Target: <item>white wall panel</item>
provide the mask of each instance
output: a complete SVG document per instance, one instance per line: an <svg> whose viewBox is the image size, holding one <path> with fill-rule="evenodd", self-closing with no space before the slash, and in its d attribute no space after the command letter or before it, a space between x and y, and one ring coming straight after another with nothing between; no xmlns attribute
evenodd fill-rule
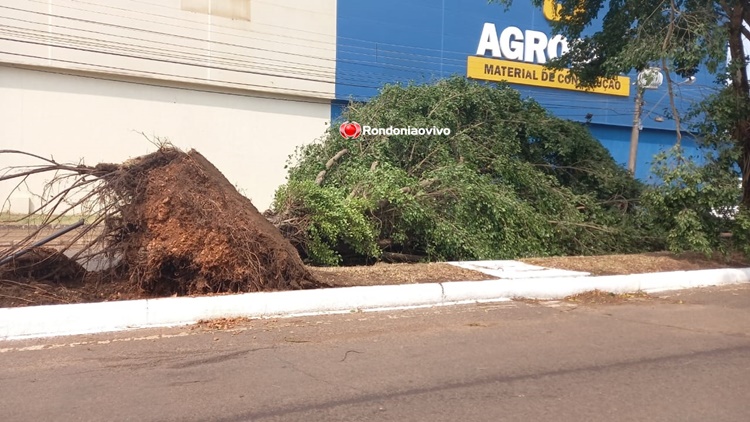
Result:
<svg viewBox="0 0 750 422"><path fill-rule="evenodd" d="M46 66L153 78L287 94L296 94L329 99L334 95L335 64L336 2L332 0L28 0L3 0L0 4L0 39L0 62Z"/></svg>
<svg viewBox="0 0 750 422"><path fill-rule="evenodd" d="M152 152L155 148L139 132L151 137L166 138L182 149L195 148L207 157L263 211L269 206L276 188L285 181L284 163L296 146L313 141L325 132L330 116L330 104L326 101L312 101L272 99L222 93L197 91L194 86L161 87L129 82L105 80L87 76L77 76L0 66L0 149L14 148L53 158L62 162L77 162L82 160L91 165L101 162L121 162L128 158ZM14 195L14 211L25 211L29 193L18 193ZM4 156L0 158L0 168L29 162L23 159ZM28 186L32 192L39 193L44 180L36 177ZM0 198L5 198L13 185L0 181Z"/></svg>

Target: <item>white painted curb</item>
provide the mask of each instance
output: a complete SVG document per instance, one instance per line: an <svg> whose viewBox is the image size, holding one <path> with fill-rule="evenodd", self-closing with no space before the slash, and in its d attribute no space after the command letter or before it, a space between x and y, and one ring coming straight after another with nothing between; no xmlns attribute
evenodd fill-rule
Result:
<svg viewBox="0 0 750 422"><path fill-rule="evenodd" d="M374 310L448 305L452 304L508 300L514 298L543 299L555 299L596 289L617 293L642 291L650 292L750 282L750 268L672 272L598 277L559 277L416 284L335 288L314 290L258 293L201 297L181 297L126 301L0 309L0 340L10 340L96 333L142 328L186 325L205 319L228 317L261 318L343 313L359 310Z"/></svg>

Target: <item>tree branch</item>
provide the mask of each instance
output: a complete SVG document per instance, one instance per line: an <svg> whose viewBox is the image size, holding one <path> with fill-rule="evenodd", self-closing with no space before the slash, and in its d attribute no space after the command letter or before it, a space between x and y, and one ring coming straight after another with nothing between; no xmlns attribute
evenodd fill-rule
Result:
<svg viewBox="0 0 750 422"><path fill-rule="evenodd" d="M317 185L321 185L324 180L327 171L331 169L342 156L348 153L348 149L343 149L336 154L326 163L325 170L322 170L317 176L315 182Z"/></svg>
<svg viewBox="0 0 750 422"><path fill-rule="evenodd" d="M662 65L667 83L667 87L671 110L675 121L676 129L676 144L677 146L681 145L681 141L682 137L681 132L681 124L679 112L676 107L674 96L674 92L671 78L670 74L670 70L667 65L666 58L662 57Z"/></svg>

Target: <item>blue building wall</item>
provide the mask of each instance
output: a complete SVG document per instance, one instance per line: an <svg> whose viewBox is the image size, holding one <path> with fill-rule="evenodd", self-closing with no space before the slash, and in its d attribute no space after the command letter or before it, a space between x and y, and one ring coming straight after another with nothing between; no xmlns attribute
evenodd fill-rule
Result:
<svg viewBox="0 0 750 422"><path fill-rule="evenodd" d="M337 5L337 44L336 99L332 105L332 119L336 120L349 100L368 101L385 83L427 83L454 75L467 76L467 57L476 55L483 27L486 22L495 24L499 32L509 26L544 32L551 37L551 28L541 9L533 6L529 0L516 0L509 9L497 4L488 4L487 0L342 0ZM513 84L524 96L533 98L558 117L584 123L587 113L593 115L590 130L610 151L617 162L627 164L635 101L635 89L631 89L630 96L617 96ZM636 176L647 180L652 154L675 145L674 121L663 117L670 106L665 82L659 89L645 91ZM675 85L678 110L683 111L712 90L713 78L705 72L699 72L692 84ZM683 135L683 146L690 152L697 152L694 141ZM678 75L672 75L673 81L683 81ZM635 81L635 74L630 74L631 82Z"/></svg>
<svg viewBox="0 0 750 422"><path fill-rule="evenodd" d="M644 129L639 135L635 176L645 182L660 183L651 173L651 166L654 155L675 146L676 134L674 130L654 129ZM597 125L591 124L589 128L590 132L607 148L617 163L626 168L629 158L631 128L613 125ZM695 141L692 137L683 135L681 145L688 155L694 155L698 153L698 148Z"/></svg>

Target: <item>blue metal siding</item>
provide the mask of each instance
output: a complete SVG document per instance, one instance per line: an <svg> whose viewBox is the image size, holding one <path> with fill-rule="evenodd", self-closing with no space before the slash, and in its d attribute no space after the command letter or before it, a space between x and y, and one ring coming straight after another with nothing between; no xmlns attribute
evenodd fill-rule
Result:
<svg viewBox="0 0 750 422"><path fill-rule="evenodd" d="M636 171L636 178L651 183L660 182L652 176L650 170L654 155L673 147L676 142L676 134L674 130L645 129L640 132L637 154ZM629 157L631 128L616 126L591 124L589 128L590 132L607 148L616 162L627 168ZM682 135L681 145L687 156L699 157L699 150L695 141L689 136Z"/></svg>
<svg viewBox="0 0 750 422"><path fill-rule="evenodd" d="M541 10L523 0L516 0L509 10L498 4L488 4L487 0L381 0L376 2L368 0L340 0L337 7L337 41L336 100L332 105L332 119L336 119L348 100L365 101L378 93L379 88L388 83L426 83L454 75L466 76L466 58L475 55L484 23L494 23L500 33L506 26L515 26L523 30L536 30L551 34L550 27ZM558 117L583 122L588 114L592 114L592 131L620 162L627 162L627 154L633 117L635 89L631 89L630 98L555 89L514 85L524 96L533 98ZM649 162L652 152L674 145L674 123L668 119L654 119L664 113L670 107L665 83L660 89L645 91L644 102L637 176L645 179L648 175ZM705 72L699 72L695 84L676 87L678 109L682 111L711 91L713 78ZM680 77L673 75L674 80L679 81ZM630 74L632 82L636 75Z"/></svg>

